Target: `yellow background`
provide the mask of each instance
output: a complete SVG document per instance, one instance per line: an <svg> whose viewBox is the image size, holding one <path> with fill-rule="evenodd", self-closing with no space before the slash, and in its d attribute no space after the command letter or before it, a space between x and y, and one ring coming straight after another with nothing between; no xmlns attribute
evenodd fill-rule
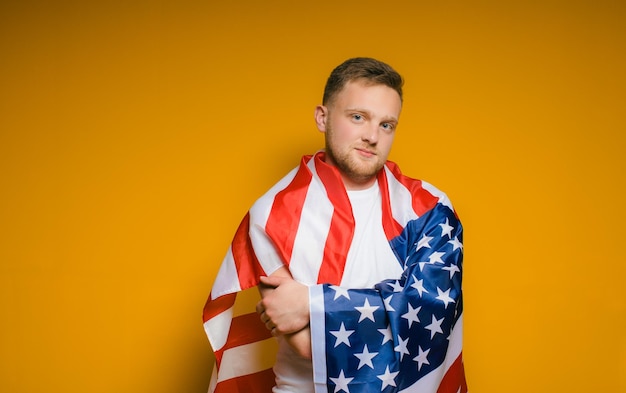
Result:
<svg viewBox="0 0 626 393"><path fill-rule="evenodd" d="M626 392L625 174L626 166L626 5L619 1L329 1L303 2L271 1L26 1L2 1L0 15L0 392L206 392L212 359L201 323L201 309L237 224L252 202L305 155L322 147L322 135L316 131L312 116L330 69L350 56L374 56L395 66L406 78L404 111L391 158L408 174L427 180L449 193L465 225L465 362L471 391L480 393L551 392Z"/></svg>

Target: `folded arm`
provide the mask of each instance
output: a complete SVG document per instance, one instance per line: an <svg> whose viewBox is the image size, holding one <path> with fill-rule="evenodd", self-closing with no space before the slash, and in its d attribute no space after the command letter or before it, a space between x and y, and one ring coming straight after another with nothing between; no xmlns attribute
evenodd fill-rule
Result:
<svg viewBox="0 0 626 393"><path fill-rule="evenodd" d="M311 340L309 324L309 302L308 287L294 280L286 267L282 267L267 277L261 277L259 288L262 298L257 305L256 308L261 320L274 336L283 335L286 341L300 356L311 359Z"/></svg>

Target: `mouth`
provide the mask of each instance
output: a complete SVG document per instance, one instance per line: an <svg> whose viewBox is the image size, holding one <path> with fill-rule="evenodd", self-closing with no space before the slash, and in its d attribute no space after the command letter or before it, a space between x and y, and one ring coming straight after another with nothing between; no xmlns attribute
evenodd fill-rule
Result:
<svg viewBox="0 0 626 393"><path fill-rule="evenodd" d="M375 156L377 154L373 151L365 148L356 148L357 152L361 155L368 158L371 157Z"/></svg>

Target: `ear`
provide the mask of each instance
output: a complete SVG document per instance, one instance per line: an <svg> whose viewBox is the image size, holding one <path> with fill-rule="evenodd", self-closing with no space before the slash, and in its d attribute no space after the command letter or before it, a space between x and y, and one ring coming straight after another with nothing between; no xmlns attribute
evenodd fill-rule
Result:
<svg viewBox="0 0 626 393"><path fill-rule="evenodd" d="M326 130L326 123L328 120L328 108L322 105L318 105L315 109L315 115L314 113L315 120L317 127L320 132L325 132Z"/></svg>

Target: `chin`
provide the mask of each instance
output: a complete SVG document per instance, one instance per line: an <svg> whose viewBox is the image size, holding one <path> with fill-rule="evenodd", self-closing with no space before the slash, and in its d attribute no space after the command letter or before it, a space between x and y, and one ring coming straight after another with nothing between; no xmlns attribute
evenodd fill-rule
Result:
<svg viewBox="0 0 626 393"><path fill-rule="evenodd" d="M360 179L364 181L367 181L377 176L377 175L381 168L382 170L382 166L377 165L370 168L364 169L362 168L352 171L354 177Z"/></svg>

